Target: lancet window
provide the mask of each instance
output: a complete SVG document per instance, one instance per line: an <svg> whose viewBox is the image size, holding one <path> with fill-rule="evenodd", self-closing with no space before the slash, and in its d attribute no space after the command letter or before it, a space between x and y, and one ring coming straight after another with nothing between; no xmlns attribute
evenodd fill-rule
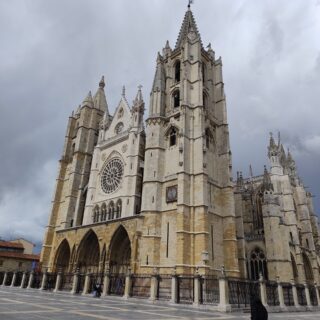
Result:
<svg viewBox="0 0 320 320"><path fill-rule="evenodd" d="M116 218L120 218L121 217L122 207L122 202L120 198L117 202L116 207Z"/></svg>
<svg viewBox="0 0 320 320"><path fill-rule="evenodd" d="M107 210L106 205L104 202L103 205L101 207L101 221L105 221L107 217Z"/></svg>
<svg viewBox="0 0 320 320"><path fill-rule="evenodd" d="M177 131L175 127L172 127L169 132L169 146L173 146L176 145L177 141Z"/></svg>
<svg viewBox="0 0 320 320"><path fill-rule="evenodd" d="M268 275L266 257L264 252L259 248L255 248L250 254L250 258L248 266L249 268L248 273L250 277L250 279L254 280L258 280L261 273L264 278L264 279L268 279Z"/></svg>
<svg viewBox="0 0 320 320"><path fill-rule="evenodd" d="M259 230L263 229L263 215L262 210L263 198L263 194L262 192L258 192L255 196L254 202L253 213L253 221L254 229Z"/></svg>
<svg viewBox="0 0 320 320"><path fill-rule="evenodd" d="M110 221L111 220L115 219L114 218L114 208L115 210L114 206L114 202L112 200L109 204L108 213Z"/></svg>
<svg viewBox="0 0 320 320"><path fill-rule="evenodd" d="M180 92L178 89L174 91L173 96L173 107L175 108L179 107L180 103Z"/></svg>
<svg viewBox="0 0 320 320"><path fill-rule="evenodd" d="M175 73L175 82L180 82L180 71L181 65L180 61L177 61L175 64L175 69L174 67Z"/></svg>
<svg viewBox="0 0 320 320"><path fill-rule="evenodd" d="M99 210L99 206L97 206L94 208L93 219L93 223L99 222L100 211Z"/></svg>

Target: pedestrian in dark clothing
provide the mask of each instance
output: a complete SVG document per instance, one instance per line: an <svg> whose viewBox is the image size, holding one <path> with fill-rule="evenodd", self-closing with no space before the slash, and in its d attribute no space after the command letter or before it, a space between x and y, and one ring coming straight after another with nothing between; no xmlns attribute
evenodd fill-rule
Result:
<svg viewBox="0 0 320 320"><path fill-rule="evenodd" d="M267 320L268 318L268 313L266 309L259 298L254 298L251 304L251 320Z"/></svg>
<svg viewBox="0 0 320 320"><path fill-rule="evenodd" d="M94 297L98 297L98 299L101 295L101 287L99 283L97 284L95 284L94 287Z"/></svg>

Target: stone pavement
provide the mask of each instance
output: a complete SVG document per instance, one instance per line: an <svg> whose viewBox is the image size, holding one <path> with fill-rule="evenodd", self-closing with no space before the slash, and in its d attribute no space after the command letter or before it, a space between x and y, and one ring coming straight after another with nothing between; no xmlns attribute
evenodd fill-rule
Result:
<svg viewBox="0 0 320 320"><path fill-rule="evenodd" d="M76 296L66 293L59 293L55 294L50 292L41 291L34 289L28 290L6 287L0 287L0 320L34 320L38 319L49 320L67 320L102 319L111 320L130 319L145 320L150 319L154 320L161 319L165 320L192 319L206 320L217 319L221 320L234 319L250 319L250 315L242 313L223 313L196 309L182 305L156 304L149 303L145 300L133 299L125 300L121 298L108 296L98 299L91 296ZM320 312L306 312L304 313L278 313L269 314L269 319L274 320L278 319L309 320L320 319Z"/></svg>

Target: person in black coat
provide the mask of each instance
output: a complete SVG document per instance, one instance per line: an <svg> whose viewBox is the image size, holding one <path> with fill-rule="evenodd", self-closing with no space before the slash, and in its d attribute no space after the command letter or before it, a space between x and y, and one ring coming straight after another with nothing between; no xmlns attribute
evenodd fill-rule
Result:
<svg viewBox="0 0 320 320"><path fill-rule="evenodd" d="M267 320L268 318L268 313L266 309L259 298L254 298L251 304L251 320Z"/></svg>

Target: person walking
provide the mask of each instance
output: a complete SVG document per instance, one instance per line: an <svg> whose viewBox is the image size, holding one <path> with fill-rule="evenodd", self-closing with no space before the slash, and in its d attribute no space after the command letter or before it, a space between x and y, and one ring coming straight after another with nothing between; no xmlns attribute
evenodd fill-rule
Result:
<svg viewBox="0 0 320 320"><path fill-rule="evenodd" d="M265 307L259 298L254 298L251 304L251 320L267 320L268 318L268 313Z"/></svg>

